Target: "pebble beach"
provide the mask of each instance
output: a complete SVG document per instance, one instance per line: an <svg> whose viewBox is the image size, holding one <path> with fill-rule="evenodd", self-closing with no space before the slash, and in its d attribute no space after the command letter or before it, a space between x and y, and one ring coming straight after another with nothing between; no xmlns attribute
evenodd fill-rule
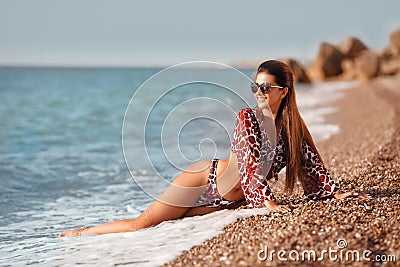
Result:
<svg viewBox="0 0 400 267"><path fill-rule="evenodd" d="M340 125L340 133L317 145L328 169L335 181L343 191L356 190L357 192L370 194L373 199L366 201L355 198L348 198L340 200L332 199L313 201L306 200L299 187L291 196L283 191L284 176L276 182L270 182L271 188L280 203L290 205L293 211L285 214L273 213L242 218L224 228L224 233L210 239L202 244L182 252L181 256L162 266L280 266L284 265L321 266L335 266L339 265L356 266L398 266L400 259L400 159L399 155L400 141L400 76L378 77L367 82L362 82L356 87L345 92L344 97L337 101L338 112L330 116L329 120Z"/></svg>

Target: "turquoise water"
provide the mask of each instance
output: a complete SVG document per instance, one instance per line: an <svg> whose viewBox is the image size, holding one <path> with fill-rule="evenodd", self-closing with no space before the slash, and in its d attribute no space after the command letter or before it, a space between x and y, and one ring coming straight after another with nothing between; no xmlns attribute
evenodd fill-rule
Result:
<svg viewBox="0 0 400 267"><path fill-rule="evenodd" d="M201 120L191 128L189 123L183 127L179 141L181 152L188 157L177 160L184 168L186 159L193 160L199 157L198 145L202 138L212 138L215 143L204 142L201 148L204 158L213 157L214 144L218 147L217 156L224 157L229 151L229 135L233 130L233 120L235 113L245 106L238 97L215 85L197 84L195 89L182 87L169 93L156 105L148 119L147 132L148 157L136 154L128 159L134 161L129 170L125 161L121 139L124 117L130 100L141 84L161 69L149 68L115 69L53 68L4 68L0 69L0 217L0 265L22 265L40 263L53 266L52 256L55 251L73 250L75 245L56 238L58 234L66 229L102 223L112 220L135 217L153 201L130 176L142 177L149 187L157 187L156 193L162 191L150 170L142 161L149 157L155 164L155 168L170 181L180 170L170 165L160 150L160 129L170 111L183 101L209 96L229 104L233 108L233 112L221 119L223 126L221 130L216 123ZM338 88L344 87L337 84L321 84L316 87L298 86L299 104L315 138L320 141L337 131L337 126L326 124L322 116L333 112L332 108L326 107L324 103L337 97ZM166 84L166 79L147 89L133 111L134 122L142 116L141 109L159 96L162 86ZM188 102L193 110L220 115L221 106L207 99L204 104ZM234 80L224 71L202 69L202 79L218 76L220 80ZM131 129L129 142L131 151L137 152L141 144L134 136L145 126L138 125ZM176 136L167 135L163 142L176 146ZM171 80L185 77L191 79L192 71L180 73ZM186 108L183 113L175 116L173 121L179 121L188 113ZM62 253L60 264L68 263L68 258ZM245 70L246 75L252 75L252 70ZM322 115L317 117L318 109ZM98 264L106 262L99 259Z"/></svg>
<svg viewBox="0 0 400 267"><path fill-rule="evenodd" d="M132 181L123 158L121 140L121 127L126 107L134 91L144 80L157 71L156 69L60 69L38 68L0 68L0 196L0 241L2 249L0 264L28 262L35 259L35 249L29 253L23 248L32 247L39 248L47 243L39 238L51 238L64 229L70 228L77 224L88 224L87 214L94 215L102 210L108 214L93 220L97 222L108 220L107 216L116 217L118 213L126 213L125 206L135 197L137 207L148 204L149 200ZM112 189L122 184L121 189Z"/></svg>
<svg viewBox="0 0 400 267"><path fill-rule="evenodd" d="M0 98L2 103L0 107L0 162L1 166L0 179L2 183L0 205L1 226L13 221L8 216L14 212L31 210L33 201L36 209L42 203L54 200L62 196L73 194L75 189L101 183L109 179L121 179L121 177L102 175L98 174L98 178L81 179L78 173L103 171L124 173L126 171L121 150L121 126L127 104L135 88L157 70L153 69L134 69L130 70L112 69L58 69L36 68L0 68Z"/></svg>

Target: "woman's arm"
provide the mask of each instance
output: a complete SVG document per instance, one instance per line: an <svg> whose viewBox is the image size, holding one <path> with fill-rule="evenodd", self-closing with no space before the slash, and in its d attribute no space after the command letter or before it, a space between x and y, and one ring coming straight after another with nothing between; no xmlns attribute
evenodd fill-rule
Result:
<svg viewBox="0 0 400 267"><path fill-rule="evenodd" d="M303 185L304 191L308 198L314 199L325 198L323 197L333 196L338 199L349 197L357 197L364 200L370 199L370 195L360 194L354 191L346 192L342 192L332 179L328 171L324 165L320 158L314 149L305 141L303 143L303 153L306 159L305 164L303 168L305 172L305 180Z"/></svg>
<svg viewBox="0 0 400 267"><path fill-rule="evenodd" d="M288 206L278 205L271 191L266 178L269 170L268 166L263 164L262 154L263 149L262 144L266 144L267 142L263 136L264 135L268 136L268 133L262 132L261 139L258 130L264 130L272 125L259 125L257 118L252 109L244 109L238 113L235 124L234 139L232 145L232 151L236 156L238 164L239 174L241 181L242 190L248 204L252 207L266 207L271 210L278 211L287 211L291 209ZM266 117L268 119L268 114L258 114ZM267 166L266 170L262 169ZM275 137L275 133L271 136ZM260 120L263 121L269 121L267 120Z"/></svg>

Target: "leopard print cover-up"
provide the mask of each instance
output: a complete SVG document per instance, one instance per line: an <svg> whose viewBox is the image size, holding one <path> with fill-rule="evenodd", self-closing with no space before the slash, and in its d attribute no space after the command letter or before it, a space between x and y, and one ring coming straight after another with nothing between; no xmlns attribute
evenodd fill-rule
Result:
<svg viewBox="0 0 400 267"><path fill-rule="evenodd" d="M266 131L260 127L261 124L256 117L254 109L248 108L240 111L236 118L234 136L231 149L236 155L238 159L238 167L243 193L249 207L264 207L264 200L275 200L267 181L272 178L278 179L278 174L280 170L286 166L286 160L287 160L284 142L285 137L281 129L276 146L273 148L268 140ZM303 189L306 196L311 199L318 199L330 196L340 191L334 182L318 155L310 145L304 141L302 147L302 151L306 159L303 167L305 174ZM265 174L265 169L270 170L269 176Z"/></svg>

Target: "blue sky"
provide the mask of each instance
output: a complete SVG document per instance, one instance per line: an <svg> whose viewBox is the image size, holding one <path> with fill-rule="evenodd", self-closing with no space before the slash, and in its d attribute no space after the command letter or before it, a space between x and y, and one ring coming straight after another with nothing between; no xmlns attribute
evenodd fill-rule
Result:
<svg viewBox="0 0 400 267"><path fill-rule="evenodd" d="M322 1L318 0L242 1L183 1L75 0L0 0L0 65L66 65L139 66L166 65L195 60L205 60L216 61L228 64L238 61L258 61L264 59L291 56L303 61L310 60L317 52L320 41L326 41L337 44L348 35L357 36L372 48L377 49L387 46L389 33L400 27L400 0L379 1L355 0Z"/></svg>

